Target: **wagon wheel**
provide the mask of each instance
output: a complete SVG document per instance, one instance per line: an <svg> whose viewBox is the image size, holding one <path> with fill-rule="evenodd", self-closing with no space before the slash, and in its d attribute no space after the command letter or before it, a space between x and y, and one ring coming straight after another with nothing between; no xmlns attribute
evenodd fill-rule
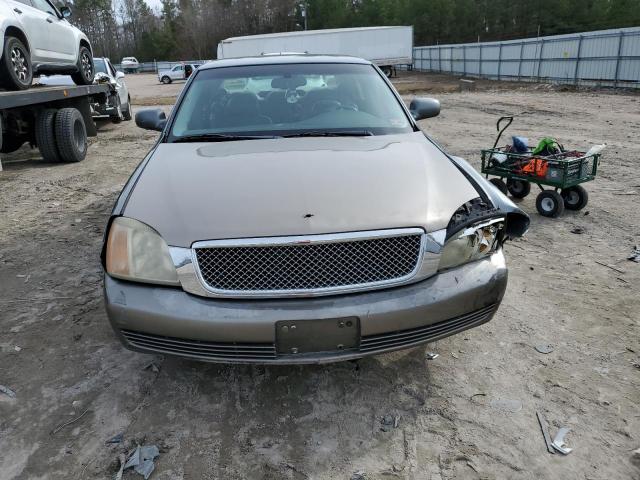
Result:
<svg viewBox="0 0 640 480"><path fill-rule="evenodd" d="M507 183L507 187L509 192L513 197L518 198L524 198L530 193L531 185L528 181L521 180L515 179L508 179Z"/></svg>
<svg viewBox="0 0 640 480"><path fill-rule="evenodd" d="M588 194L586 190L581 185L578 185L561 190L561 195L564 201L564 205L567 209L576 211L583 209L587 205L588 201Z"/></svg>
<svg viewBox="0 0 640 480"><path fill-rule="evenodd" d="M536 207L539 213L543 216L555 218L561 215L564 210L564 201L561 195L557 192L553 190L543 190L538 195L536 199Z"/></svg>
<svg viewBox="0 0 640 480"><path fill-rule="evenodd" d="M488 181L491 183L500 190L500 192L504 194L504 195L508 195L509 190L508 189L507 184L501 179L497 178L493 178Z"/></svg>

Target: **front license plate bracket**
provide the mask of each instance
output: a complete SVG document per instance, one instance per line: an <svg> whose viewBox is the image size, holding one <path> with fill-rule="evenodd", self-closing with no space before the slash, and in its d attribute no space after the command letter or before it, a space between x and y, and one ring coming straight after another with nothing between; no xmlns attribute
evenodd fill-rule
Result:
<svg viewBox="0 0 640 480"><path fill-rule="evenodd" d="M335 353L343 351L352 351L358 349L360 340L360 325L358 317L345 317L347 318L289 321L282 321L276 322L276 343L278 355L290 355L329 352Z"/></svg>

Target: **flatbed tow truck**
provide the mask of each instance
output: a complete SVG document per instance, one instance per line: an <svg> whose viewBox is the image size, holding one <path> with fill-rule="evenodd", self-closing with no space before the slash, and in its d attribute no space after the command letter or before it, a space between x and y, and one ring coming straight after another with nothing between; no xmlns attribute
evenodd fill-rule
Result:
<svg viewBox="0 0 640 480"><path fill-rule="evenodd" d="M113 114L116 96L115 87L109 84L95 84L86 86L68 86L54 87L36 86L24 91L0 91L0 155L13 152L26 143L38 148L44 160L48 162L78 162L85 158L88 146L87 137L98 135L94 117Z"/></svg>

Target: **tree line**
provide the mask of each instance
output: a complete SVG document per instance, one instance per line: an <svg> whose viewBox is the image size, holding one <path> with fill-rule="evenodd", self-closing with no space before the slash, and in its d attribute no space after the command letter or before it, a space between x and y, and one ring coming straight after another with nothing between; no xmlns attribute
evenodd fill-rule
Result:
<svg viewBox="0 0 640 480"><path fill-rule="evenodd" d="M640 25L640 0L163 0L158 8L152 10L144 0L74 0L65 2L74 9L72 21L89 36L97 56L108 56L116 63L124 56L136 56L140 61L215 58L217 43L222 39L234 36L301 30L306 24L308 29L318 29L386 25L414 25L414 45L500 40Z"/></svg>

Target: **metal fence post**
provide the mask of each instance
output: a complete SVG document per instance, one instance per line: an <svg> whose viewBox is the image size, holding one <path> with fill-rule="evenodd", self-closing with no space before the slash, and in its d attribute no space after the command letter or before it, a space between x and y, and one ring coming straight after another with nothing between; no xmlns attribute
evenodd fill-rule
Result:
<svg viewBox="0 0 640 480"><path fill-rule="evenodd" d="M521 75L522 59L523 55L524 41L520 43L520 49L519 60L518 69L517 80L520 81L521 79Z"/></svg>
<svg viewBox="0 0 640 480"><path fill-rule="evenodd" d="M539 83L540 77L540 70L542 59L544 44L544 38L540 38L540 49L538 57L538 63L537 68L536 79Z"/></svg>
<svg viewBox="0 0 640 480"><path fill-rule="evenodd" d="M577 85L578 81L579 63L580 63L581 55L582 44L583 36L579 34L578 40L578 44L574 74L574 85Z"/></svg>
<svg viewBox="0 0 640 480"><path fill-rule="evenodd" d="M462 47L463 53L463 76L466 76L466 49L467 45L465 43Z"/></svg>
<svg viewBox="0 0 640 480"><path fill-rule="evenodd" d="M441 54L442 49L439 45L437 48L438 48L438 71L441 72L442 72Z"/></svg>
<svg viewBox="0 0 640 480"><path fill-rule="evenodd" d="M503 45L502 40L499 45L499 56L498 60L497 79L500 80L501 78L501 72L502 52L502 47Z"/></svg>
<svg viewBox="0 0 640 480"><path fill-rule="evenodd" d="M479 68L478 75L481 79L482 75L482 45L480 42L479 47Z"/></svg>
<svg viewBox="0 0 640 480"><path fill-rule="evenodd" d="M619 70L621 57L622 45L624 36L624 32L621 30L619 34L618 41L618 48L616 62L615 74L614 81L614 87L618 87L619 74Z"/></svg>

